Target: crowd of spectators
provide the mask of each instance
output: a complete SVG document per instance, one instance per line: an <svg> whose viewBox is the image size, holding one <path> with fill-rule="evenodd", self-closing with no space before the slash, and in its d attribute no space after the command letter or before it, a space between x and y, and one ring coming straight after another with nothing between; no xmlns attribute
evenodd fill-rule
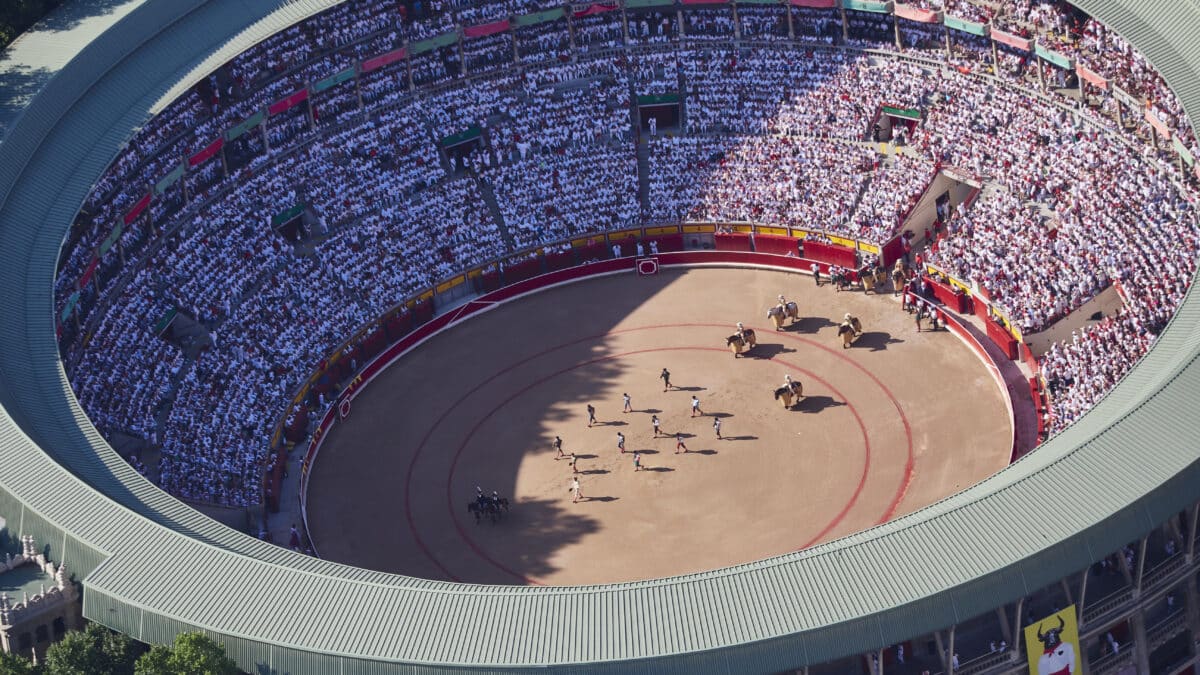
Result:
<svg viewBox="0 0 1200 675"><path fill-rule="evenodd" d="M950 69L820 47L737 49L709 44L567 62L570 35L561 19L518 39L522 60L541 63L520 73L502 72L466 85L410 94L408 69L417 88L462 76L455 46L439 48L371 73L281 115L238 140L234 155L201 162L151 204L151 218L134 222L87 293L110 300L92 324L87 345L75 331L64 351L80 403L102 429L142 437L162 449L162 486L184 498L234 505L257 504L272 429L293 388L340 341L411 293L466 268L572 235L659 220L744 220L817 226L827 232L879 241L895 234L938 166L956 164L985 179L995 188L951 219L929 260L980 288L1025 332L1040 331L1117 282L1125 302L1120 314L1086 327L1043 357L1058 429L1086 411L1145 351L1177 306L1192 277L1197 246L1193 208L1177 186L1177 169L1134 134L1115 128L1111 95L1096 108L1063 106L1019 88L996 85ZM100 242L154 182L237 123L270 104L377 51L472 24L557 6L533 0L499 3L431 2L415 17L395 3L354 0L282 32L238 57L149 121L97 183L65 248L55 294L61 308ZM1119 36L1050 2L1004 0L994 11L964 0L944 2L950 14L1036 34L1141 98L1190 144L1195 140L1177 100L1149 64ZM629 95L668 93L685 86L685 134L649 140L649 174L638 177ZM906 152L884 160L868 140L882 104L917 109L923 116ZM194 359L153 334L153 320L176 308L210 329L214 343ZM621 11L572 18L580 52L623 45ZM679 38L675 10L629 12L630 43L658 44ZM511 59L513 32L464 43L468 74L501 67ZM822 43L841 42L838 12L791 7L796 35ZM851 44L885 48L894 41L892 18L850 11ZM685 35L733 35L731 11L687 10ZM744 6L746 34L786 36L786 15L773 8ZM297 245L272 228L273 215L303 203L308 246ZM441 138L479 127L478 144L456 165L438 151ZM954 33L954 62L972 67L990 61L987 43ZM1027 86L1028 56L1004 47L1000 72ZM908 45L942 59L944 45L907 22ZM645 203L638 199L639 177L648 186ZM493 210L480 186L495 193Z"/></svg>

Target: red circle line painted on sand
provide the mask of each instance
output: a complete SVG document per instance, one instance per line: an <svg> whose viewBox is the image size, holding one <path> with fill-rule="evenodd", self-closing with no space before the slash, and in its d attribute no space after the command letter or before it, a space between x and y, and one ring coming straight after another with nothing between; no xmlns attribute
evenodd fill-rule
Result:
<svg viewBox="0 0 1200 675"><path fill-rule="evenodd" d="M860 370L879 386L892 401L901 418L907 443L907 461L904 479L887 511L878 522L883 523L893 515L912 478L914 458L911 428L901 406L889 389L867 369L846 355L806 338L783 332L787 338L814 346ZM445 420L472 392L468 392L442 413L426 432L415 450L407 471L405 495L405 513L410 532L422 553L448 578L454 581L461 581L458 577L449 571L433 553L417 531L411 501L412 487L416 464L433 433ZM631 332L686 327L726 327L725 324L703 323L677 323L627 328L579 338L544 350L506 366L481 382L476 390L496 379L534 360L556 351L586 342ZM808 548L833 527L829 527L814 539L800 548ZM451 508L452 518L458 527L458 521ZM794 368L796 367L781 360L779 362ZM753 327L757 330L768 332L761 328ZM714 348L702 348L722 351Z"/></svg>
<svg viewBox="0 0 1200 675"><path fill-rule="evenodd" d="M602 362L641 354L674 351L708 351L728 353L728 349L693 346L677 346L673 347L651 348L608 355L587 360L559 370L536 380L516 391L495 406L474 424L463 441L456 450L446 482L446 492L447 506L460 537L477 555L494 567L510 575L526 584L541 585L539 581L515 571L491 556L472 539L457 515L452 494L452 484L462 454L482 425L509 403L533 389L573 370ZM843 401L856 420L863 438L864 448L863 468L854 492L838 514L816 535L800 548L806 548L823 537L841 522L857 502L865 487L871 464L871 449L869 436L864 421L854 405L848 401L843 393L815 373L784 360L772 358L767 360L780 363L822 385Z"/></svg>

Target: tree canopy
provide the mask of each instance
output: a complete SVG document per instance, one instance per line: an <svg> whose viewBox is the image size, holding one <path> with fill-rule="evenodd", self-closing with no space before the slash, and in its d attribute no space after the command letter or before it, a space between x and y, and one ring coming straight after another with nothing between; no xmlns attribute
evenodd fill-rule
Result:
<svg viewBox="0 0 1200 675"><path fill-rule="evenodd" d="M3 0L0 4L0 50L5 47L23 32L52 10L62 4L63 0Z"/></svg>

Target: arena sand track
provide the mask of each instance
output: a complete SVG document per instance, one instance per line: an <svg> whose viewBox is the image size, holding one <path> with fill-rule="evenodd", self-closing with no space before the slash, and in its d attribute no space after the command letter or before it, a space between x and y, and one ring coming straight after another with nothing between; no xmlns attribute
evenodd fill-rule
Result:
<svg viewBox="0 0 1200 675"><path fill-rule="evenodd" d="M323 557L352 565L434 579L480 583L577 585L635 580L707 570L782 554L866 528L921 507L981 480L1008 464L1012 430L1003 397L979 359L953 333L916 333L913 321L893 299L815 287L810 277L778 272L737 269L691 269L643 279L629 274L589 280L531 295L474 318L435 337L393 364L356 398L351 418L331 430L309 480L309 533ZM512 510L499 524L476 524L466 510L477 485L511 498ZM781 333L771 330L764 311L780 292L799 303L803 320ZM734 358L723 344L738 319L757 330L760 342L749 357ZM565 451L578 453L584 502L571 503L569 462L556 460L551 441L561 435ZM843 351L833 322L847 311L862 317L865 331L853 348ZM771 394L788 373L803 383L805 398L794 410L784 410ZM653 438L650 415L658 414L665 432L683 432L689 453L676 455L674 437ZM665 366L678 388L664 393L658 375ZM699 396L705 416L690 418L691 395ZM585 405L596 406L599 424L588 429ZM634 473L631 451L642 450L643 471ZM627 437L625 456L615 449L618 430ZM623 392L631 394L634 412L622 413ZM715 439L713 417L721 418L723 440Z"/></svg>

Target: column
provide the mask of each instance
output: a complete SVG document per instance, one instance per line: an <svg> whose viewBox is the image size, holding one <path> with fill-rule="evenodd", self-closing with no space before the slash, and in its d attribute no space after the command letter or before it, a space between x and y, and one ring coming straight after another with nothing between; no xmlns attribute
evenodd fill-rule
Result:
<svg viewBox="0 0 1200 675"><path fill-rule="evenodd" d="M1134 656L1137 667L1137 672L1142 673L1150 673L1149 660L1149 644L1145 628L1145 621L1144 614L1141 610L1137 610L1130 618L1130 623L1133 635L1134 643Z"/></svg>

